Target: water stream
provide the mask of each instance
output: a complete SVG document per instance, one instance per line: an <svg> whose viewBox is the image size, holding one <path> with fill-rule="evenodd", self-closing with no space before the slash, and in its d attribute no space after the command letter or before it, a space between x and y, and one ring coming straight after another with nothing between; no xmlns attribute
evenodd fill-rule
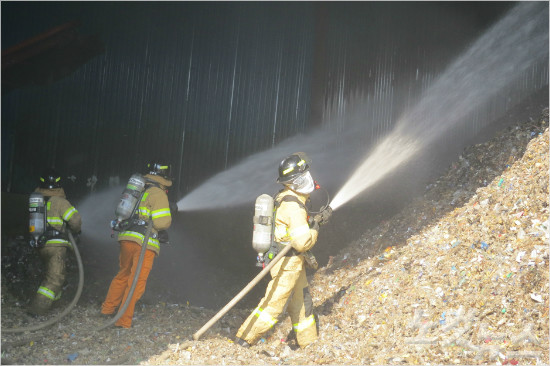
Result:
<svg viewBox="0 0 550 366"><path fill-rule="evenodd" d="M437 79L414 108L403 115L398 121L393 131L369 154L336 195L330 206L335 210L374 184L398 166L404 163L451 129L456 128L468 121L466 117L486 103L498 93L502 93L528 69L534 64L548 58L548 14L542 11L538 3L531 2L520 4L482 36Z"/></svg>
<svg viewBox="0 0 550 366"><path fill-rule="evenodd" d="M377 121L367 121L359 115L365 110L360 101L346 104L349 118L356 122L348 124L349 129L339 135L347 140L344 147L336 143L335 132L329 127L315 130L308 134L293 137L273 148L248 157L237 165L212 177L178 202L179 210L185 211L220 208L254 201L257 196L263 193L273 194L278 188L275 182L277 175L277 166L284 157L295 151L305 151L313 159L312 172L314 178L325 184L341 187L331 203L332 209L337 209L378 182L404 163L416 156L440 137L459 128L466 128L472 115L478 110L484 108L495 96L504 95L510 99L518 79L524 78L527 70L548 59L548 7L542 2L521 2L477 40L442 73L426 90L416 105L407 111L393 124L394 128L380 143L366 151L370 145L356 133L358 128L363 128ZM350 176L349 163L357 160L358 166ZM519 103L518 99L510 103Z"/></svg>

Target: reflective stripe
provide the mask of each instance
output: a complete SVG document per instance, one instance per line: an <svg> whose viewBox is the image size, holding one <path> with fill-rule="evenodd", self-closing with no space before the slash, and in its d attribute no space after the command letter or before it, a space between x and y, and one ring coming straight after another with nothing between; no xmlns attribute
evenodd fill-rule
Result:
<svg viewBox="0 0 550 366"><path fill-rule="evenodd" d="M147 198L149 193L147 192L146 191L143 195L141 202L142 200L142 202L146 201Z"/></svg>
<svg viewBox="0 0 550 366"><path fill-rule="evenodd" d="M305 160L301 159L303 160L300 160L297 164L298 166L302 166L305 162Z"/></svg>
<svg viewBox="0 0 550 366"><path fill-rule="evenodd" d="M283 171L283 175L285 175L295 169L293 168L295 167L290 167L288 168Z"/></svg>
<svg viewBox="0 0 550 366"><path fill-rule="evenodd" d="M139 214L143 216L150 217L151 215L151 211L146 207L139 207Z"/></svg>
<svg viewBox="0 0 550 366"><path fill-rule="evenodd" d="M138 232L130 231L126 231L119 234L119 238L123 236L128 236L133 237L139 239L143 243L145 236L142 234ZM158 239L152 238L150 237L147 244L153 247L160 249L159 243Z"/></svg>
<svg viewBox="0 0 550 366"><path fill-rule="evenodd" d="M171 216L171 214L169 208L163 208L165 209L160 209L152 212L152 218L155 219L162 217L166 217Z"/></svg>
<svg viewBox="0 0 550 366"><path fill-rule="evenodd" d="M51 290L43 286L40 286L37 292L37 293L42 295L52 300L55 300L55 293Z"/></svg>
<svg viewBox="0 0 550 366"><path fill-rule="evenodd" d="M50 225L63 225L63 220L59 217L49 217L48 216L47 221Z"/></svg>
<svg viewBox="0 0 550 366"><path fill-rule="evenodd" d="M45 245L54 244L65 244L72 248L72 244L68 241L64 239L56 238L58 239L51 239L47 241Z"/></svg>
<svg viewBox="0 0 550 366"><path fill-rule="evenodd" d="M277 323L277 319L274 318L262 309L258 307L251 313L256 316L260 320L268 324L272 327Z"/></svg>
<svg viewBox="0 0 550 366"><path fill-rule="evenodd" d="M290 232L290 236L294 238L294 237L298 237L307 234L309 234L310 230L309 226L307 225L303 225L299 227L294 229Z"/></svg>
<svg viewBox="0 0 550 366"><path fill-rule="evenodd" d="M71 207L64 213L63 218L65 221L69 221L74 214L74 213L79 212L73 207Z"/></svg>
<svg viewBox="0 0 550 366"><path fill-rule="evenodd" d="M295 331L296 332L300 332L306 329L315 324L315 318L313 314L307 318L303 320L303 321L299 323L293 324L293 328Z"/></svg>
<svg viewBox="0 0 550 366"><path fill-rule="evenodd" d="M283 226L280 225L275 227L275 236L279 238L283 238L283 237L287 236L287 228L284 226Z"/></svg>

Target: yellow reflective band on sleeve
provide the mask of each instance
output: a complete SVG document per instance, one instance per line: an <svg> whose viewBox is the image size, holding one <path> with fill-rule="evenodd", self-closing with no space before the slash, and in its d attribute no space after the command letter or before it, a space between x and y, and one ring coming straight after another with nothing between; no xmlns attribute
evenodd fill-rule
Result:
<svg viewBox="0 0 550 366"><path fill-rule="evenodd" d="M305 234L309 234L310 230L309 226L306 224L307 225L303 225L294 229L290 232L290 236L294 238L298 237Z"/></svg>
<svg viewBox="0 0 550 366"><path fill-rule="evenodd" d="M64 213L63 218L65 221L69 221L74 214L74 213L79 212L73 207L71 207Z"/></svg>
<svg viewBox="0 0 550 366"><path fill-rule="evenodd" d="M162 217L172 216L171 215L169 208L163 208L165 209L160 209L152 212L152 218L155 219Z"/></svg>
<svg viewBox="0 0 550 366"><path fill-rule="evenodd" d="M146 191L143 195L142 200L140 201L144 202L147 198L149 193L147 192Z"/></svg>
<svg viewBox="0 0 550 366"><path fill-rule="evenodd" d="M53 225L63 225L63 220L59 217L48 217L47 220L48 224Z"/></svg>
<svg viewBox="0 0 550 366"><path fill-rule="evenodd" d="M124 236L135 237L133 238L139 239L139 240L142 244L146 236L138 232L130 231L126 231L121 233L120 233L118 237L120 238ZM148 241L148 245L160 249L160 247L158 239L152 238L150 237Z"/></svg>
<svg viewBox="0 0 550 366"><path fill-rule="evenodd" d="M143 216L150 217L151 215L151 211L146 207L139 207L139 214Z"/></svg>
<svg viewBox="0 0 550 366"><path fill-rule="evenodd" d="M306 329L315 324L315 318L313 314L307 318L303 320L303 321L299 323L293 324L293 328L295 331L296 332L300 332Z"/></svg>
<svg viewBox="0 0 550 366"><path fill-rule="evenodd" d="M256 316L260 320L268 324L272 327L277 323L277 319L274 318L262 309L258 307L251 313Z"/></svg>
<svg viewBox="0 0 550 366"><path fill-rule="evenodd" d="M55 300L55 293L49 289L43 286L40 286L37 292L37 293L42 295L52 300Z"/></svg>

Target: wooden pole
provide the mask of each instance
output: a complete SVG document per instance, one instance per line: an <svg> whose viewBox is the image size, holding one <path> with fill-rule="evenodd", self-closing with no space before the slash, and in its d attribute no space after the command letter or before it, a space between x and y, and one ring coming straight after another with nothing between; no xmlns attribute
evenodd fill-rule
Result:
<svg viewBox="0 0 550 366"><path fill-rule="evenodd" d="M200 329L192 335L194 340L198 340L202 335L205 332L224 315L239 301L260 281L281 258L292 248L291 245L286 245L270 263L244 288L212 318Z"/></svg>

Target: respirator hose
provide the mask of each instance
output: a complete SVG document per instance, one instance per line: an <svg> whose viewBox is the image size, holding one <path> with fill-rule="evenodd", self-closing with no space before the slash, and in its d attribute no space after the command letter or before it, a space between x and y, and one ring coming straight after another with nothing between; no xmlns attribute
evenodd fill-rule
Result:
<svg viewBox="0 0 550 366"><path fill-rule="evenodd" d="M311 215L319 214L327 208L329 207L330 201L330 196L327 190L323 187L319 186L316 190L322 190L325 192L326 196L326 204L320 207L319 211L308 210L308 213Z"/></svg>

